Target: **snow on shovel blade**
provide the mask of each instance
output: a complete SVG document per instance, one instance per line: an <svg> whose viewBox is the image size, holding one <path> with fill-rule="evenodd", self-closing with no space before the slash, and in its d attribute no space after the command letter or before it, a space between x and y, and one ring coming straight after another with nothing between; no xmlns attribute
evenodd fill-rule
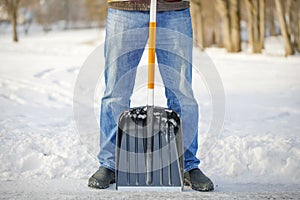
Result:
<svg viewBox="0 0 300 200"><path fill-rule="evenodd" d="M178 114L176 112L169 109L151 106L145 106L143 107L133 108L122 113L119 119L117 136L116 163L116 186L118 190L135 189L158 189L171 190L175 188L178 190L182 190L183 186L183 147L182 140L181 121Z"/></svg>

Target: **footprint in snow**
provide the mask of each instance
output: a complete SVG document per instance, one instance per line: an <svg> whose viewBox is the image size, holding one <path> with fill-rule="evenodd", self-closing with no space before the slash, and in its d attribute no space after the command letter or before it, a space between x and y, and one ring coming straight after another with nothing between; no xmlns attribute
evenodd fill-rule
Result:
<svg viewBox="0 0 300 200"><path fill-rule="evenodd" d="M27 103L24 99L19 97L14 94L2 94L1 96L0 94L0 99L1 97L8 100L9 100L13 102L16 102L17 104L24 105Z"/></svg>
<svg viewBox="0 0 300 200"><path fill-rule="evenodd" d="M34 77L43 79L50 75L51 74L56 70L52 68L49 69L43 70L44 71L35 74Z"/></svg>
<svg viewBox="0 0 300 200"><path fill-rule="evenodd" d="M68 68L67 72L70 73L78 74L79 70L79 67L74 67L69 69Z"/></svg>

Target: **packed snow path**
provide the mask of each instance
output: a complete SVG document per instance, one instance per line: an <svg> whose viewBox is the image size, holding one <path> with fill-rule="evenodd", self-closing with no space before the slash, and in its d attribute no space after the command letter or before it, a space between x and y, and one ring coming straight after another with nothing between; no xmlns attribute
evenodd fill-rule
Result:
<svg viewBox="0 0 300 200"><path fill-rule="evenodd" d="M188 187L185 187L183 192L126 192L120 192L114 190L115 185L113 185L109 188L105 190L90 189L86 187L86 180L73 179L75 180L57 179L59 180L52 180L42 181L38 180L28 181L22 181L18 182L14 181L10 182L0 182L0 188L1 198L8 199L84 199L159 199L163 200L168 199L220 199L228 200L237 199L279 199L277 200L286 199L300 199L300 193L295 186L273 185L264 185L258 184L254 185L250 184L239 185L235 184L225 184L222 186L217 186L214 192L200 192L194 191Z"/></svg>

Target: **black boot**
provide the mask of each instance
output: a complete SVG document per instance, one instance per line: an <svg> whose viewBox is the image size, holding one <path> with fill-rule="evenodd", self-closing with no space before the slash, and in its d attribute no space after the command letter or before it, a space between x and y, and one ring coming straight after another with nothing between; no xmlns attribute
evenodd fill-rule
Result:
<svg viewBox="0 0 300 200"><path fill-rule="evenodd" d="M108 188L111 183L115 183L115 173L112 171L104 167L100 166L98 170L91 176L88 182L88 186L92 188L103 189L104 189Z"/></svg>
<svg viewBox="0 0 300 200"><path fill-rule="evenodd" d="M201 191L203 192L210 191L214 190L214 186L212 181L206 176L203 173L200 169L193 169L190 171L185 173L184 177L185 183L186 185L190 185L194 190Z"/></svg>

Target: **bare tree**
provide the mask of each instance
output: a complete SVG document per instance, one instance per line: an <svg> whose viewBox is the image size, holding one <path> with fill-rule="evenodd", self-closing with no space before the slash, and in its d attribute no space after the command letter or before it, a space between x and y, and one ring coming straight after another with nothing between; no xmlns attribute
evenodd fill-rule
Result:
<svg viewBox="0 0 300 200"><path fill-rule="evenodd" d="M280 26L283 38L284 38L285 42L285 46L286 56L295 54L294 53L294 52L291 41L290 35L288 31L288 28L284 14L283 8L281 0L275 0L275 3L278 14L279 22L280 22Z"/></svg>
<svg viewBox="0 0 300 200"><path fill-rule="evenodd" d="M232 50L232 46L230 32L230 20L228 4L227 0L216 0L216 8L220 15L223 23L222 24L223 31L224 45L228 52L231 52Z"/></svg>
<svg viewBox="0 0 300 200"><path fill-rule="evenodd" d="M237 52L241 51L241 47L240 28L240 23L239 4L239 0L217 0L215 1L216 5L216 8L221 17L222 20L224 44L228 52Z"/></svg>
<svg viewBox="0 0 300 200"><path fill-rule="evenodd" d="M294 6L295 4L293 11L293 17L295 29L294 35L295 37L295 47L299 53L300 51L300 14L299 9L300 11L300 1L296 1L295 3L294 1Z"/></svg>
<svg viewBox="0 0 300 200"><path fill-rule="evenodd" d="M201 7L202 9L201 1L199 0L192 0L191 3L191 11L193 27L195 42L196 40L197 45L199 45L201 49L204 49L205 46L204 41L204 36L203 21L202 12Z"/></svg>
<svg viewBox="0 0 300 200"><path fill-rule="evenodd" d="M275 18L275 14L276 12L274 0L266 0L266 25L268 29L270 35L273 36L277 36L278 34L276 28L275 22L276 22Z"/></svg>
<svg viewBox="0 0 300 200"><path fill-rule="evenodd" d="M224 48L224 43L222 35L222 29L221 31L222 25L222 21L220 15L216 12L212 12L214 13L213 17L214 21L213 24L214 22L213 29L213 45L214 43L217 47L221 48Z"/></svg>
<svg viewBox="0 0 300 200"><path fill-rule="evenodd" d="M86 15L86 21L90 23L90 26L92 26L91 22L92 23L96 23L96 25L103 24L103 23L105 20L107 13L107 1L105 0L85 0Z"/></svg>
<svg viewBox="0 0 300 200"><path fill-rule="evenodd" d="M284 16L288 16L288 30L291 35L291 42L293 47L296 51L300 52L300 38L299 25L299 21L298 16L300 16L299 12L300 6L300 2L296 0L288 0L286 3L286 15Z"/></svg>
<svg viewBox="0 0 300 200"><path fill-rule="evenodd" d="M262 50L264 47L265 31L265 0L260 0L259 11L259 21L260 37L259 41L260 39L260 43Z"/></svg>
<svg viewBox="0 0 300 200"><path fill-rule="evenodd" d="M240 1L238 0L230 0L230 22L231 46L231 51L234 52L240 52L241 50L241 43L240 30L241 32L240 25L240 20L239 5Z"/></svg>
<svg viewBox="0 0 300 200"><path fill-rule="evenodd" d="M297 23L298 31L298 38L297 36L298 40L297 44L298 46L298 50L300 53L300 12L298 12L300 8L300 3L298 0L297 3L297 10L298 8L297 15L296 19L297 17L297 21L298 25Z"/></svg>
<svg viewBox="0 0 300 200"><path fill-rule="evenodd" d="M245 0L247 9L248 19L248 28L249 42L252 48L252 53L261 53L264 45L265 31L265 4L265 0Z"/></svg>
<svg viewBox="0 0 300 200"><path fill-rule="evenodd" d="M8 14L10 18L11 23L13 27L13 40L14 42L18 42L17 25L18 8L20 0L4 0L5 6L7 10Z"/></svg>

